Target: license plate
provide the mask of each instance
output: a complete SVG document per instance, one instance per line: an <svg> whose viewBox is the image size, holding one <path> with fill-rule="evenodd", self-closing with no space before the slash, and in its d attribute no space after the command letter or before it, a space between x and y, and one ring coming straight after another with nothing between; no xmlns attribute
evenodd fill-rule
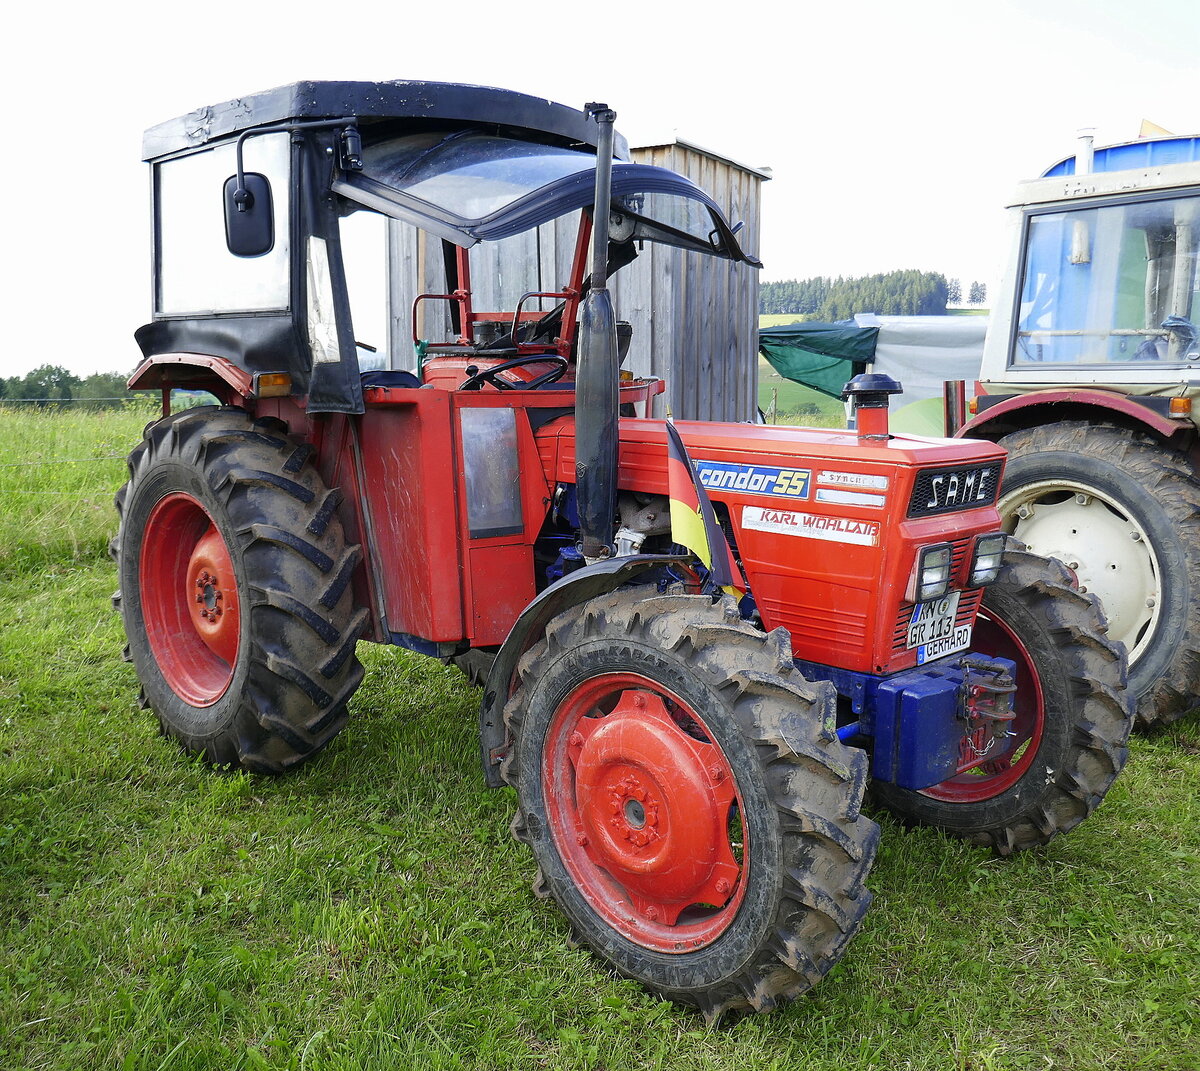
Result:
<svg viewBox="0 0 1200 1071"><path fill-rule="evenodd" d="M923 664L967 648L970 642L971 626L957 626L956 621L961 592L955 591L941 599L919 604L915 608L909 623L907 639L907 649L917 649L917 663Z"/></svg>

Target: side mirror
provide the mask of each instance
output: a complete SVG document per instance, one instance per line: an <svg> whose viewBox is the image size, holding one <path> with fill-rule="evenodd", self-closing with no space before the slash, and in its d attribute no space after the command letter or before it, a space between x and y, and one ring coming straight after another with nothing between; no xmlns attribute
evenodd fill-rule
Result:
<svg viewBox="0 0 1200 1071"><path fill-rule="evenodd" d="M239 186L239 175L232 175L224 182L224 215L227 248L233 255L246 258L261 256L269 252L274 245L272 196L269 180L260 173L246 172Z"/></svg>

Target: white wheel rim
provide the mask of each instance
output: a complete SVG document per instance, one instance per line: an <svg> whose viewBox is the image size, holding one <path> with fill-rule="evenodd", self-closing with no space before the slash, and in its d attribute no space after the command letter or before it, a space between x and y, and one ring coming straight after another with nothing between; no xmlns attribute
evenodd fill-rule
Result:
<svg viewBox="0 0 1200 1071"><path fill-rule="evenodd" d="M1154 550L1144 531L1123 504L1089 486L1073 480L1041 480L1016 489L1002 496L998 506L1005 529L1023 542L1035 553L1061 560L1076 574L1081 588L1099 597L1108 620L1110 637L1125 644L1131 665L1142 655L1152 638L1162 608L1161 571Z"/></svg>

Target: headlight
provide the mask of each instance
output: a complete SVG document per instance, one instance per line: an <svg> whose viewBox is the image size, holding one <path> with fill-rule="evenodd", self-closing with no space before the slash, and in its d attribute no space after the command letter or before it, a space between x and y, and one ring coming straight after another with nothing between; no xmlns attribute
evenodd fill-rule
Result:
<svg viewBox="0 0 1200 1071"><path fill-rule="evenodd" d="M912 601L923 602L941 598L947 594L950 585L952 561L952 544L946 543L923 548L919 551L914 581L912 587Z"/></svg>
<svg viewBox="0 0 1200 1071"><path fill-rule="evenodd" d="M987 585L995 581L1001 566L1003 554L1007 541L1006 533L1001 532L980 536L976 538L968 581L968 587L975 588Z"/></svg>

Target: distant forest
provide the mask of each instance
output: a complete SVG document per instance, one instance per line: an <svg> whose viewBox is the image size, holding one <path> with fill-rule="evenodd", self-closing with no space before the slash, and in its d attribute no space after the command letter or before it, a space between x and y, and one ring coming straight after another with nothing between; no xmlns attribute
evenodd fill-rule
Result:
<svg viewBox="0 0 1200 1071"><path fill-rule="evenodd" d="M45 364L31 371L24 376L0 377L0 402L24 403L36 407L56 406L71 403L89 408L114 408L140 397L124 387L129 373L97 373L81 378L62 366Z"/></svg>
<svg viewBox="0 0 1200 1071"><path fill-rule="evenodd" d="M962 302L962 288L958 279L947 280L943 274L914 270L900 270L862 277L822 277L761 283L759 290L759 313L808 314L820 321L837 321L851 318L857 313L873 313L881 315L943 315L948 305ZM986 285L972 281L968 293L968 304L981 305L986 301Z"/></svg>

